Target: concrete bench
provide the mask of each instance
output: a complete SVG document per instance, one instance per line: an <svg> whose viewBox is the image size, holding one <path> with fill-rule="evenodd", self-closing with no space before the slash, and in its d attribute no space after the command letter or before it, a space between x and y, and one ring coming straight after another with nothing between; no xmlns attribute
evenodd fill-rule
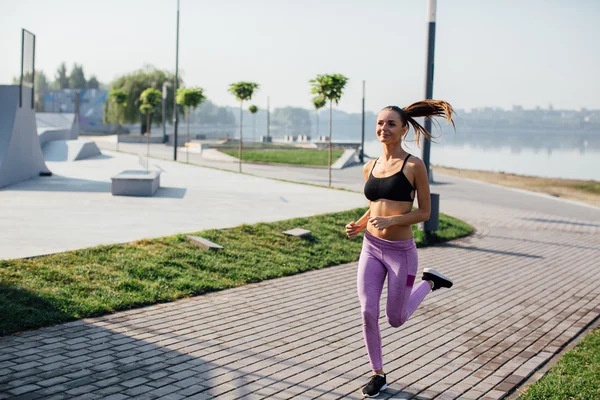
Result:
<svg viewBox="0 0 600 400"><path fill-rule="evenodd" d="M294 236L302 238L308 238L312 236L312 232L309 230L304 229L300 228L293 228L293 229L285 231L283 233L290 236Z"/></svg>
<svg viewBox="0 0 600 400"><path fill-rule="evenodd" d="M159 187L160 185L160 171L126 170L111 178L112 182L111 189L112 195L129 196L153 196Z"/></svg>

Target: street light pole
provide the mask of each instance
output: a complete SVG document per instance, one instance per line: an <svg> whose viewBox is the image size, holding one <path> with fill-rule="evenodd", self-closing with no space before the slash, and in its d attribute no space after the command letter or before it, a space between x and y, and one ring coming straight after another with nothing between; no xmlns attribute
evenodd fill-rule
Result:
<svg viewBox="0 0 600 400"><path fill-rule="evenodd" d="M181 1L177 0L177 12L176 45L176 67L175 71L174 92L174 161L178 160L177 159L178 133L178 122L177 101L176 101L178 85L178 67L179 33L179 24L180 6L180 2Z"/></svg>
<svg viewBox="0 0 600 400"><path fill-rule="evenodd" d="M435 39L436 17L436 0L429 0L428 21L428 46L426 70L426 99L432 99L433 95L434 61ZM439 194L434 193L430 193L430 218L423 223L423 230L427 241L431 241L432 232L438 230L439 226ZM424 146L422 156L430 184L433 182L430 166L430 140L425 138ZM431 133L431 121L425 118L424 128Z"/></svg>
<svg viewBox="0 0 600 400"><path fill-rule="evenodd" d="M271 97L267 96L267 143L271 142L270 141L270 98Z"/></svg>
<svg viewBox="0 0 600 400"><path fill-rule="evenodd" d="M435 40L436 16L436 0L429 0L428 21L428 47L426 67L426 90L425 99L432 99L433 95L434 62ZM430 145L431 143L429 139L425 138L422 156L430 182L433 182L430 167ZM431 132L431 121L425 118L424 127L428 132Z"/></svg>
<svg viewBox="0 0 600 400"><path fill-rule="evenodd" d="M163 136L163 143L166 143L168 139L167 137L166 130L166 107L167 91L167 87L172 85L169 81L164 81L162 87L162 114Z"/></svg>
<svg viewBox="0 0 600 400"><path fill-rule="evenodd" d="M363 79L362 83L363 85L362 98L362 107L361 138L360 163L364 163L364 149L365 127L365 82Z"/></svg>

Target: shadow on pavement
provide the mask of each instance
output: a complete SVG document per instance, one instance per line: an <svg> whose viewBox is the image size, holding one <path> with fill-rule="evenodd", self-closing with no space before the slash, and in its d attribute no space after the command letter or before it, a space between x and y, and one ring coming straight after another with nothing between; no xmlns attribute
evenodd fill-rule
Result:
<svg viewBox="0 0 600 400"><path fill-rule="evenodd" d="M448 247L467 250L468 251L476 251L513 256L521 257L534 258L538 259L545 258L542 256L534 255L523 253L505 251L499 250L487 249L470 246L458 245L450 243L441 243L436 246L443 247Z"/></svg>
<svg viewBox="0 0 600 400"><path fill-rule="evenodd" d="M579 222L570 221L558 220L551 219L535 218L520 218L523 220L546 223L550 223L565 224L578 226L595 227L600 227L600 224L596 224Z"/></svg>

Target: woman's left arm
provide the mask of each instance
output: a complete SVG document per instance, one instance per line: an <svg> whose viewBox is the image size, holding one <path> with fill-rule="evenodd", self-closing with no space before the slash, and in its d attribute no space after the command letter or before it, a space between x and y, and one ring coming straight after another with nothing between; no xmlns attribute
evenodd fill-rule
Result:
<svg viewBox="0 0 600 400"><path fill-rule="evenodd" d="M418 202L418 208L411 211L405 214L386 217L373 217L369 219L369 222L376 228L381 230L393 225L413 225L428 220L430 216L430 192L429 181L424 163L419 158L414 162L415 180L415 186Z"/></svg>

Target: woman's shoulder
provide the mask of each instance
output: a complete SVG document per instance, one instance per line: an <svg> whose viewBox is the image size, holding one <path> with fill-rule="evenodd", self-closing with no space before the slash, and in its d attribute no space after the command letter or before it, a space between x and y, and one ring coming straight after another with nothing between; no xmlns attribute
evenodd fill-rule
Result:
<svg viewBox="0 0 600 400"><path fill-rule="evenodd" d="M371 172L371 171L377 160L378 159L371 159L363 165L363 173L365 181L367 180Z"/></svg>
<svg viewBox="0 0 600 400"><path fill-rule="evenodd" d="M411 154L407 161L407 165L420 166L424 166L424 163L421 158Z"/></svg>
<svg viewBox="0 0 600 400"><path fill-rule="evenodd" d="M375 164L377 160L378 159L370 159L370 160L366 162L363 166L363 171L371 172L370 171L371 169Z"/></svg>

